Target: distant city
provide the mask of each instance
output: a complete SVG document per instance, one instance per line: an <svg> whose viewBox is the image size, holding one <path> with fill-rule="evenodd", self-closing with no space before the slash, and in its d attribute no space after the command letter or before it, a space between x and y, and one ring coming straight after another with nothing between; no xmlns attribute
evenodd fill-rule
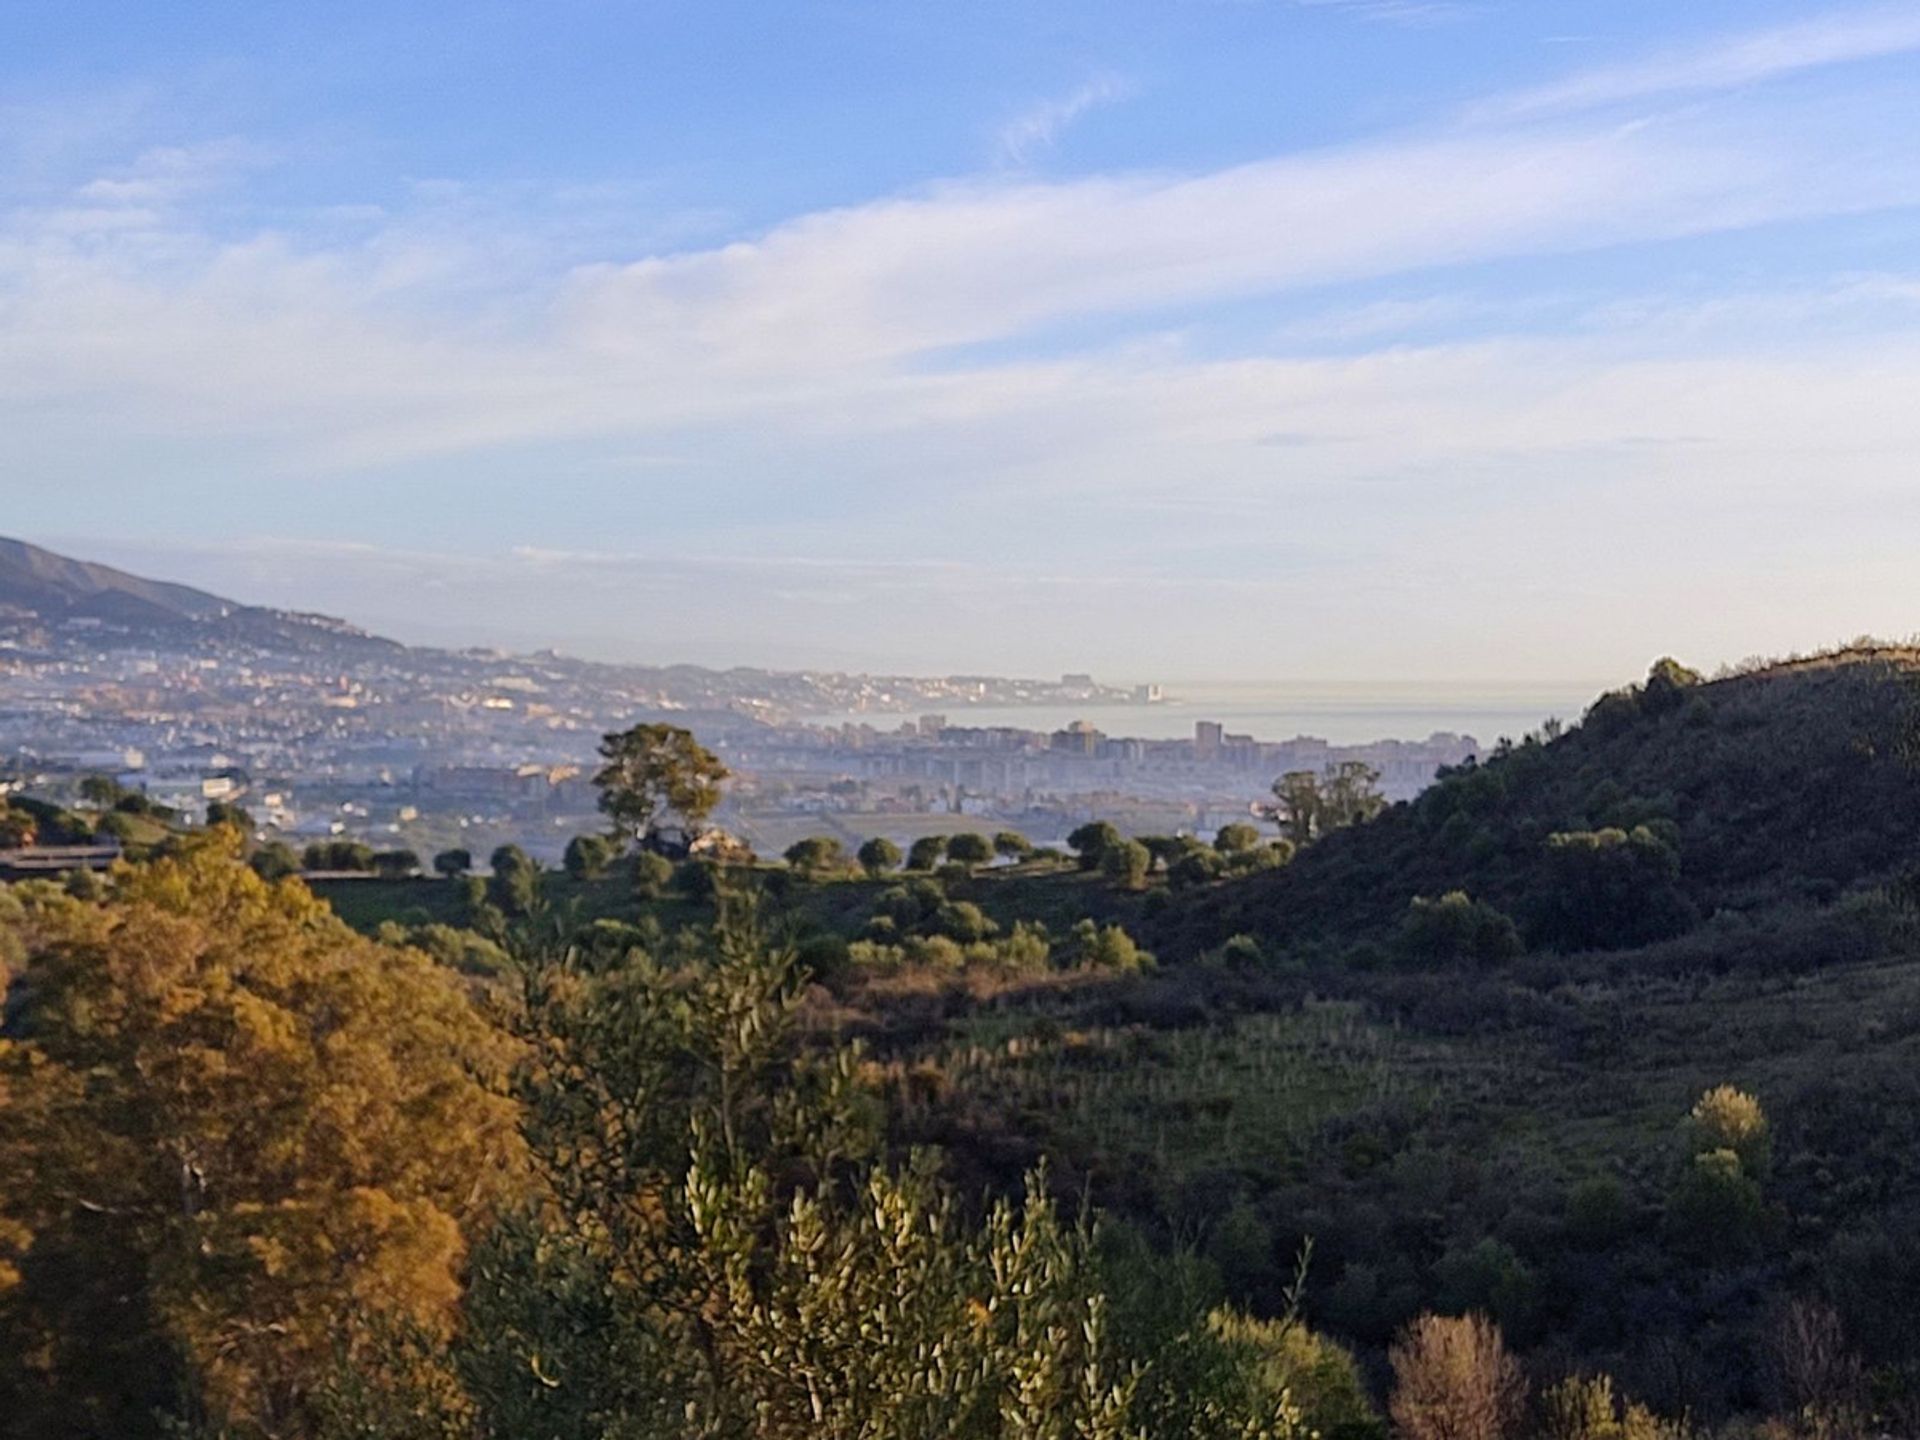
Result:
<svg viewBox="0 0 1920 1440"><path fill-rule="evenodd" d="M1376 767L1389 798L1407 798L1480 748L1475 736L1449 733L1344 746L1310 736L1259 738L1201 718L1188 739L1141 739L1103 733L1100 709L1162 703L1159 685L1111 686L1072 672L1050 682L986 676L916 677L608 665L561 656L403 647L327 618L262 610L0 541L0 786L63 799L88 775L105 775L190 818L215 801L243 806L263 833L299 842L338 836L427 853L455 845L480 853L509 840L553 860L573 834L600 827L591 777L601 734L647 719L686 725L736 772L718 822L766 854L806 834L910 839L963 827L1019 829L1037 843L1056 842L1083 820L1101 816L1134 833L1208 833L1250 814L1277 774L1356 759ZM1088 716L1059 729L967 724L967 711L1083 707Z"/></svg>

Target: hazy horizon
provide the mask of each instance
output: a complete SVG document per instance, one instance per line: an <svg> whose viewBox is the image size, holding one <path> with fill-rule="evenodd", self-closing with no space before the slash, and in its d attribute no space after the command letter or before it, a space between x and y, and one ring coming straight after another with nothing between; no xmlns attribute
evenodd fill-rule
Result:
<svg viewBox="0 0 1920 1440"><path fill-rule="evenodd" d="M1268 0L890 8L491 6L453 27L436 5L148 7L85 1L0 16L0 481L9 530L59 549L270 604L325 610L400 638L780 668L1272 678L1635 676L1666 652L1701 667L1916 627L1920 326L1920 3Z"/></svg>
<svg viewBox="0 0 1920 1440"><path fill-rule="evenodd" d="M153 580L185 583L239 603L327 614L408 645L453 649L492 649L520 655L552 650L578 659L643 666L691 665L716 670L743 668L789 671L836 669L856 673L938 676L975 674L1052 681L1064 674L1087 672L1104 686L1160 685L1175 705L1234 691L1268 692L1289 687L1378 693L1395 689L1525 697L1583 695L1589 700L1603 690L1639 678L1641 669L1613 676L1410 673L1358 675L1268 674L1164 674L1133 670L1094 673L1068 656L1052 667L1029 669L937 665L923 655L892 666L788 658L739 658L732 654L650 650L612 636L597 645L590 637L573 643L559 633L518 631L509 623L498 627L479 615L461 625L439 627L400 615L391 626L369 622L364 615L325 606L291 592L272 594L222 588L223 567L212 566L203 574L190 564L179 570L140 570L144 547L95 544L89 550L83 536L28 542L74 559L109 564ZM1753 657L1724 657L1701 667L1706 672ZM341 600L349 604L359 597L341 591Z"/></svg>

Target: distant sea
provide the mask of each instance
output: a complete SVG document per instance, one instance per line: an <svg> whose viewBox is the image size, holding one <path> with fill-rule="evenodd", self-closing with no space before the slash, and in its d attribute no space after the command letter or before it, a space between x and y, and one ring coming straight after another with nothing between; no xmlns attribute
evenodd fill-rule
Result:
<svg viewBox="0 0 1920 1440"><path fill-rule="evenodd" d="M1110 736L1155 739L1190 737L1197 721L1219 721L1231 733L1250 734L1259 741L1281 741L1307 734L1339 744L1360 744L1385 739L1422 740L1439 731L1470 735L1486 747L1505 735L1517 740L1552 716L1572 724L1606 685L1571 683L1338 682L1250 683L1192 682L1166 685L1167 700L1160 704L992 706L947 705L938 709L950 725L1055 730L1082 718ZM868 711L802 716L809 724L831 725L864 723L881 730L893 729L925 712Z"/></svg>

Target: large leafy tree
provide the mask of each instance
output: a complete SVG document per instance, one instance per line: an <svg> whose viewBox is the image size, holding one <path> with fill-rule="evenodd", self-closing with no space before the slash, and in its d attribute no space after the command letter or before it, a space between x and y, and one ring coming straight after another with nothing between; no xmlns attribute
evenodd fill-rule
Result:
<svg viewBox="0 0 1920 1440"><path fill-rule="evenodd" d="M604 763L593 779L600 792L599 805L622 835L642 840L670 818L696 830L720 803L722 783L731 776L727 768L686 729L663 724L642 724L604 737L598 750Z"/></svg>
<svg viewBox="0 0 1920 1440"><path fill-rule="evenodd" d="M239 860L239 836L222 829L188 854L117 872L109 901L90 905L35 887L0 925L13 952L12 1019L0 1052L0 1410L17 1436L153 1434L156 1413L171 1413L225 1434L297 1437L313 1433L315 1397L339 1360L376 1374L396 1353L383 1336L450 1334L460 1294L464 1228L489 1211L516 1170L520 1144L505 1079L511 1043L481 1018L455 979L418 953L359 938L295 881L267 884Z"/></svg>
<svg viewBox="0 0 1920 1440"><path fill-rule="evenodd" d="M1273 802L1263 810L1292 844L1303 847L1328 832L1369 821L1386 809L1386 799L1379 789L1380 771L1361 761L1346 761L1327 765L1322 772L1289 771L1272 783Z"/></svg>

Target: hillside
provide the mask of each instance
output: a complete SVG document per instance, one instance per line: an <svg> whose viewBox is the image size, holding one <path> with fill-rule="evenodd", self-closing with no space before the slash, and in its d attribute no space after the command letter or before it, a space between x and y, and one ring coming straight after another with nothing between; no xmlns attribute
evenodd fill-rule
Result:
<svg viewBox="0 0 1920 1440"><path fill-rule="evenodd" d="M279 649L304 650L339 647L392 649L398 646L333 618L246 605L179 584L144 578L100 564L72 559L19 540L0 536L0 616L28 617L50 626L86 621L135 639L192 637Z"/></svg>
<svg viewBox="0 0 1920 1440"><path fill-rule="evenodd" d="M1910 900L1919 783L1909 762L1920 654L1876 648L1776 666L1706 684L1666 663L1642 686L1601 699L1573 732L1534 738L1449 777L1418 801L1312 844L1288 867L1181 891L1157 873L1138 888L1059 858L876 876L763 862L725 872L623 860L600 877L531 871L524 892L480 878L322 878L313 889L369 940L412 944L484 992L555 925L573 936L567 964L640 996L668 992L736 894L756 895L758 933L795 950L811 981L793 997L797 1039L822 1053L858 1038L857 1075L891 1156L937 1151L964 1207L1015 1193L1038 1163L1061 1202L1096 1207L1117 1276L1151 1288L1163 1273L1260 1318L1290 1313L1350 1349L1376 1399L1389 1390L1388 1347L1422 1311L1492 1315L1542 1387L1569 1372L1604 1372L1653 1409L1750 1437L1745 1418L1779 1411L1782 1316L1828 1316L1886 1415L1920 1415L1920 1209L1920 925ZM1460 889L1518 922L1500 953L1477 953L1444 925L1409 936L1410 901ZM1729 1148L1700 1116L1708 1102L1751 1120ZM1159 961L1094 940L1122 928L1147 940ZM1325 1435L1380 1440L1378 1420ZM1312 1259L1301 1296L1295 1267L1309 1238Z"/></svg>
<svg viewBox="0 0 1920 1440"><path fill-rule="evenodd" d="M1647 684L1600 697L1581 724L1556 737L1536 736L1447 776L1413 802L1395 806L1371 823L1324 837L1287 868L1175 899L1154 930L1158 948L1189 955L1240 932L1282 949L1359 953L1402 939L1413 899L1461 891L1512 916L1530 950L1622 950L1709 931L1734 932L1766 913L1822 914L1851 893L1884 889L1920 860L1920 770L1915 761L1920 712L1920 650L1862 647L1701 683L1676 667L1658 668Z"/></svg>

